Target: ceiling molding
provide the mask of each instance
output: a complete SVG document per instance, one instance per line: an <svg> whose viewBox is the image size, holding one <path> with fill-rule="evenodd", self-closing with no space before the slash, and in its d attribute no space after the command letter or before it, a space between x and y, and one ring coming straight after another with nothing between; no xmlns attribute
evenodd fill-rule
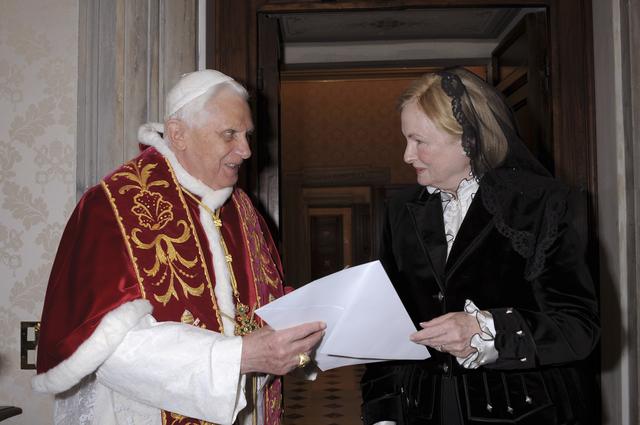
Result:
<svg viewBox="0 0 640 425"><path fill-rule="evenodd" d="M284 43L349 42L384 40L463 40L467 39L486 40L496 39L507 25L519 14L521 8L431 8L427 9L346 12L292 13L280 15L282 38Z"/></svg>

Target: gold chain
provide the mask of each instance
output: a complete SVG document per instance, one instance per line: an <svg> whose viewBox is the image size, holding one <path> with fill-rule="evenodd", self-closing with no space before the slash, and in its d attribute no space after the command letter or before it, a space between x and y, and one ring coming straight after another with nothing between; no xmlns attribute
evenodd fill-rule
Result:
<svg viewBox="0 0 640 425"><path fill-rule="evenodd" d="M232 257L225 242L221 232L222 224L220 217L220 208L212 210L193 194L189 191L182 187L183 192L193 199L209 213L213 220L215 226L220 235L220 243L224 254L225 260L229 273L233 294L236 300L236 317L231 317L223 312L219 311L222 315L235 322L234 334L244 336L259 328L259 326L254 319L254 311L256 306L252 309L241 302L237 283L232 265Z"/></svg>

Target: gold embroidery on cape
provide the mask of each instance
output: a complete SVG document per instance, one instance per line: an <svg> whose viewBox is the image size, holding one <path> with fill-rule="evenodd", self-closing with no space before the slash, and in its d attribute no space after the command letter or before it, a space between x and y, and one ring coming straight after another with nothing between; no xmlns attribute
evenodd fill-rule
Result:
<svg viewBox="0 0 640 425"><path fill-rule="evenodd" d="M195 419L196 420L190 420L186 422L181 422L187 418L185 416L175 413L163 411L162 414L162 421L163 425L217 425L213 423Z"/></svg>
<svg viewBox="0 0 640 425"><path fill-rule="evenodd" d="M210 296L215 313L218 326L218 330L220 333L224 333L224 327L220 313L221 312L218 306L213 287L207 266L204 260L204 254L196 231L193 222L190 211L183 194L185 190L179 185L172 166L169 161L164 158L170 173L173 181L176 186L179 198L188 218L188 222L192 232L196 246L197 246L199 258L201 259L200 264L206 280L206 285L209 290Z"/></svg>
<svg viewBox="0 0 640 425"><path fill-rule="evenodd" d="M120 177L124 177L135 183L122 186L117 192L122 195L131 190L141 191L134 196L134 207L131 208L131 212L138 217L139 224L152 230L160 230L165 227L167 223L173 220L172 205L168 202L164 201L162 195L156 192L151 192L149 189L155 186L169 188L169 183L165 180L158 180L149 182L152 171L158 164L148 164L141 167L142 160L138 160L138 164L132 161L124 165L123 168L131 171L123 171L115 173L111 178L114 182Z"/></svg>
<svg viewBox="0 0 640 425"><path fill-rule="evenodd" d="M275 410L279 407L280 403L280 397L276 396L270 400L269 407L271 411Z"/></svg>
<svg viewBox="0 0 640 425"><path fill-rule="evenodd" d="M119 213L117 208L115 199L112 195L110 190L105 182L101 181L100 183L108 198L122 234L125 244L133 265L138 283L142 296L145 300L147 298L146 293L137 262L137 258L133 255L133 250L129 241L129 237L127 235L123 225L123 220Z"/></svg>
<svg viewBox="0 0 640 425"><path fill-rule="evenodd" d="M264 251L269 249L262 243L261 239L264 240L264 235L255 233L250 234L247 224L242 221L243 235L249 249L249 253L252 266L251 269L254 274L254 283L258 283L258 276L255 276L253 252L257 252L259 256L259 272L261 280L277 290L281 282L279 277L272 278L267 269L267 264L273 264L273 260ZM239 193L238 199L234 198L237 209L242 211L254 228L259 226L256 214L252 207L248 198ZM259 294L256 286L256 293Z"/></svg>
<svg viewBox="0 0 640 425"><path fill-rule="evenodd" d="M254 248L259 251L260 258L259 262L260 266L260 272L263 278L266 283L276 289L280 283L280 279L275 277L275 279L270 276L269 272L266 268L266 264L272 264L273 260L269 257L265 251L265 249L268 250L268 248L262 249L262 245L260 240L261 234L260 236L256 233L253 234L254 242Z"/></svg>
<svg viewBox="0 0 640 425"><path fill-rule="evenodd" d="M202 328L203 329L207 329L206 324L201 322L199 318L194 318L193 314L189 311L190 310L185 309L181 316L180 322L184 324L191 325Z"/></svg>
<svg viewBox="0 0 640 425"><path fill-rule="evenodd" d="M151 282L155 286L159 286L164 283L167 277L167 268L170 273L168 287L166 291L163 295L154 294L155 299L165 305L169 302L170 298L174 297L177 301L179 298L174 285L176 279L180 284L185 297L194 296L200 296L204 290L204 282L197 287L193 287L183 280L183 277L194 278L196 274L191 274L184 270L193 268L197 263L197 256L192 260L187 260L178 253L173 244L181 244L189 240L191 236L186 221L181 220L177 223L183 230L181 235L177 238L173 238L163 234L156 236L151 242L147 243L140 240L138 235L142 231L138 228L132 229L131 238L138 248L146 250L155 249L156 256L154 265L150 269L145 268L143 269L147 277L155 277L160 270L161 266L165 266L162 274L156 282ZM179 265L183 265L184 269L180 268Z"/></svg>
<svg viewBox="0 0 640 425"><path fill-rule="evenodd" d="M197 287L190 286L183 278L193 279L197 274L187 272L197 264L198 260L197 256L190 260L183 257L177 250L175 246L187 242L192 237L186 220L181 220L177 223L182 229L182 233L174 237L161 233L150 241L146 242L140 239L141 228L134 227L131 231L130 237L137 248L144 250L155 250L155 262L151 268L142 268L147 278L158 278L150 284L159 287L165 283L168 276L168 283L166 291L162 294L154 294L154 298L164 306L173 298L180 300L175 287L175 281L177 280L185 297L202 295L205 286L203 282ZM133 196L134 205L130 210L138 219L139 225L158 232L174 219L172 203L165 201L160 193L148 190L156 186L168 188L170 184L165 180L150 181L151 174L157 164L147 164L142 167L142 159L136 163L132 161L124 165L124 169L129 170L115 173L111 179L116 182L121 176L133 182L120 188L118 193L122 195L131 190L140 191ZM162 273L158 275L162 268Z"/></svg>

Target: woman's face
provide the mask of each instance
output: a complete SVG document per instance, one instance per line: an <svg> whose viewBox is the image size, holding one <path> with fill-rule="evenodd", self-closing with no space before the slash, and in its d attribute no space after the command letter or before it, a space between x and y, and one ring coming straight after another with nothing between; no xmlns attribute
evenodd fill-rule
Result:
<svg viewBox="0 0 640 425"><path fill-rule="evenodd" d="M418 184L425 186L432 186L444 191L455 193L460 182L464 179L469 177L471 169L470 162L461 145L461 136L452 135L438 128L434 123L422 110L416 102L411 102L402 109L401 118L402 132L407 142L403 158L406 163L414 167L416 171Z"/></svg>

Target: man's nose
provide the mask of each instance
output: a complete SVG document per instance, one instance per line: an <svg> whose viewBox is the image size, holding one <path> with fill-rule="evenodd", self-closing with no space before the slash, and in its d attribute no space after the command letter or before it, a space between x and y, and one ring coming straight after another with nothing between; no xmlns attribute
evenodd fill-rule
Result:
<svg viewBox="0 0 640 425"><path fill-rule="evenodd" d="M236 151L241 158L243 159L247 159L251 156L251 152L249 140L246 134L240 137L236 148Z"/></svg>

